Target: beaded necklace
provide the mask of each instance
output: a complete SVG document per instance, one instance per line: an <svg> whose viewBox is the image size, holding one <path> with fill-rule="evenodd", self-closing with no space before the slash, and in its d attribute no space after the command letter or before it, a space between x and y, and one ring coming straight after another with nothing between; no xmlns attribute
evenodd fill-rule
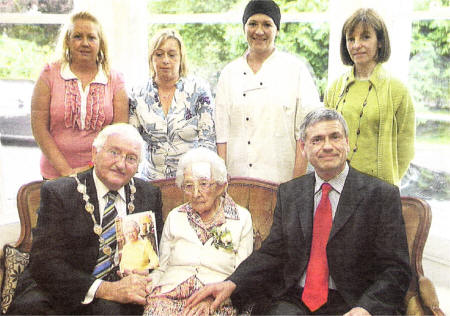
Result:
<svg viewBox="0 0 450 316"><path fill-rule="evenodd" d="M356 131L356 136L355 145L352 151L351 155L348 160L350 162L357 151L358 149L358 141L361 129L361 122L364 112L364 110L367 104L368 97L372 89L373 85L370 81L368 91L364 99L359 116L358 125L358 127ZM343 110L346 102L346 98L348 94L350 86L349 88L348 83L349 77L347 76L345 84L346 87L342 92L339 97L339 99L335 108L337 112L339 105L342 99L342 106L339 112L343 115Z"/></svg>
<svg viewBox="0 0 450 316"><path fill-rule="evenodd" d="M95 218L94 213L94 206L89 200L90 198L87 193L87 189L86 184L81 183L77 176L78 175L73 175L73 176L77 183L77 191L82 194L83 198L85 202L85 209L87 213L89 213L94 224L93 230L95 234L99 236L100 247L106 255L110 256L113 250L108 246L104 247L104 240L101 236L103 231L102 226L98 224ZM129 213L133 213L135 209L134 202L135 199L134 194L136 192L136 188L134 184L134 179L132 178L129 184L130 190L130 201L127 206Z"/></svg>

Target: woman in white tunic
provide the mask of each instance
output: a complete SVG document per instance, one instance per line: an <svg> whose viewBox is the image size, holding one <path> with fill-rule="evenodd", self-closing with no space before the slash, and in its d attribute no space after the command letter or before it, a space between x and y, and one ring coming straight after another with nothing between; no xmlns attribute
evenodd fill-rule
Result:
<svg viewBox="0 0 450 316"><path fill-rule="evenodd" d="M305 173L307 163L301 154L299 139L299 126L305 114L320 104L318 93L312 78L305 64L292 55L276 50L275 39L279 32L281 15L279 7L271 0L252 0L246 6L243 17L244 30L248 44L248 49L244 55L233 61L224 68L218 81L216 100L216 132L218 153L226 162L230 176L242 176L263 179L279 183L287 181Z"/></svg>

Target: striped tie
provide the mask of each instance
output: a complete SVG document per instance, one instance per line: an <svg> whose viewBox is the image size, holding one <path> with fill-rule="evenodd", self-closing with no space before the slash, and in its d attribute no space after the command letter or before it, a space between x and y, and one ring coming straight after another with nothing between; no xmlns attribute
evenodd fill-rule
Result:
<svg viewBox="0 0 450 316"><path fill-rule="evenodd" d="M100 242L99 252L96 266L93 273L94 276L99 279L103 277L114 267L113 262L117 244L116 237L115 220L117 213L114 203L117 195L117 191L109 191L107 194L107 201L105 209L103 214L102 221L102 233L100 239L101 241L103 239L104 243Z"/></svg>

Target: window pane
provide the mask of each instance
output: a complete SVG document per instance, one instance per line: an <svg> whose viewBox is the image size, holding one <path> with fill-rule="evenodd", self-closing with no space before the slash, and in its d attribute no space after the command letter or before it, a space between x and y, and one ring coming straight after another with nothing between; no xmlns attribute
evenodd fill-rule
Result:
<svg viewBox="0 0 450 316"><path fill-rule="evenodd" d="M239 10L235 12L241 17L243 13L241 8L244 8L248 0L210 0L206 1L192 0L149 0L148 7L151 13L158 14L174 14L203 13L220 13L227 12L231 10ZM282 13L309 12L325 12L328 7L328 0L274 0L280 6Z"/></svg>
<svg viewBox="0 0 450 316"><path fill-rule="evenodd" d="M240 2L240 0L209 0L205 1L191 0L150 0L148 5L150 12L160 14L172 14L179 13L183 14L190 13L212 13L225 12L231 9L232 7Z"/></svg>
<svg viewBox="0 0 450 316"><path fill-rule="evenodd" d="M0 13L21 13L30 12L53 13L66 13L70 12L73 8L73 0L10 0L2 0L0 3Z"/></svg>
<svg viewBox="0 0 450 316"><path fill-rule="evenodd" d="M160 24L158 25L152 25L149 30L150 38L159 28L171 27L177 29L180 33L186 46L188 61L188 66L191 71L209 81L212 87L216 85L218 78L223 67L232 60L243 54L247 48L247 44L241 24L186 24L182 25L166 24ZM322 95L326 87L328 62L328 50L323 48L328 47L329 31L328 23L312 24L314 23L283 23L276 45L279 49L293 53L307 61L311 66L311 72L315 74L317 87L320 89Z"/></svg>
<svg viewBox="0 0 450 316"><path fill-rule="evenodd" d="M44 64L49 61L54 52L60 25L22 25L0 24L0 78L11 79L23 79L36 80Z"/></svg>

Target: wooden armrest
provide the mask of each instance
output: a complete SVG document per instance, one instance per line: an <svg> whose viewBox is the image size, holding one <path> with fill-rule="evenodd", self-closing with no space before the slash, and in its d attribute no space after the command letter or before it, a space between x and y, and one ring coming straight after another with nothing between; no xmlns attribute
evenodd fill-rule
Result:
<svg viewBox="0 0 450 316"><path fill-rule="evenodd" d="M435 288L433 284L429 279L424 276L421 276L418 281L419 281L419 289L422 300L425 306L430 309L433 313L435 315L442 316L446 315L443 312L439 307L439 302L437 294Z"/></svg>
<svg viewBox="0 0 450 316"><path fill-rule="evenodd" d="M406 306L407 306L406 315L408 315L421 316L425 314L420 302L420 297L419 299L418 295L417 295L410 297L408 301L407 299Z"/></svg>

